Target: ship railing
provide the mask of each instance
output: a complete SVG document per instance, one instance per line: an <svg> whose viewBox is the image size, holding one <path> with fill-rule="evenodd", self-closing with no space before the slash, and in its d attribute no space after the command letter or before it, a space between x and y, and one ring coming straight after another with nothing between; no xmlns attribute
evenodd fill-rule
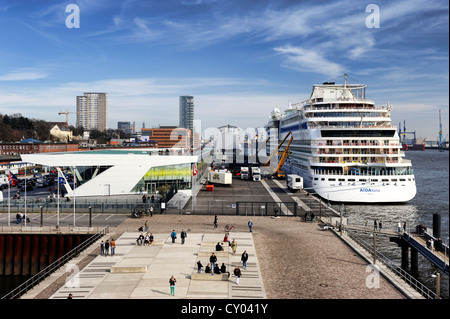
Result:
<svg viewBox="0 0 450 319"><path fill-rule="evenodd" d="M363 147L372 146L381 146L385 147L394 146L401 146L401 144L399 143L379 143L375 142L375 143L354 142L349 143L339 142L328 143L324 142L315 142L317 143L312 143L311 146L329 147L332 146L365 146Z"/></svg>
<svg viewBox="0 0 450 319"><path fill-rule="evenodd" d="M414 176L414 169L402 170L403 171L398 170L380 171L363 171L355 172L354 170L350 170L344 173L343 171L337 170L314 169L312 169L311 172L312 175L327 175L350 176Z"/></svg>
<svg viewBox="0 0 450 319"><path fill-rule="evenodd" d="M312 163L333 164L393 164L402 163L407 164L411 162L407 160L402 161L391 159L367 160L341 160L338 158L334 158L330 159L329 158L325 159L311 159L310 162ZM372 155L370 154L354 154L352 155L356 155L352 157L359 156L369 157L367 156L374 157L369 155ZM338 154L326 154L329 155L340 155Z"/></svg>

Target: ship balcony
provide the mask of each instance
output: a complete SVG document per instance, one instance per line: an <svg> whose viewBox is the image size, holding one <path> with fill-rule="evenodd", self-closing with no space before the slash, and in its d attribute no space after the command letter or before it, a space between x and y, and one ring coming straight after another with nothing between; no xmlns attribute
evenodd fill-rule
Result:
<svg viewBox="0 0 450 319"><path fill-rule="evenodd" d="M399 167L384 169L386 168L367 168L363 169L359 168L353 168L345 170L338 168L329 169L330 168L320 168L311 168L310 172L313 177L316 178L319 176L326 175L351 176L405 176L414 176L414 169L407 167ZM414 180L414 177L411 178Z"/></svg>
<svg viewBox="0 0 450 319"><path fill-rule="evenodd" d="M383 142L367 142L356 140L355 140L351 142L346 142L334 140L330 140L330 142L323 141L321 142L313 142L310 147L314 147L335 146L340 146L357 147L361 147L361 146L365 147L369 146L390 147L399 147L403 146L400 143L396 142L391 142L387 143Z"/></svg>
<svg viewBox="0 0 450 319"><path fill-rule="evenodd" d="M356 155L349 157L338 157L340 156L333 157L327 156L329 157L313 157L310 161L311 164L324 164L328 166L333 165L339 164L350 165L372 165L377 166L375 165L398 164L405 164L410 165L410 161L406 160L402 160L397 157L371 157L365 156L365 153L360 155Z"/></svg>

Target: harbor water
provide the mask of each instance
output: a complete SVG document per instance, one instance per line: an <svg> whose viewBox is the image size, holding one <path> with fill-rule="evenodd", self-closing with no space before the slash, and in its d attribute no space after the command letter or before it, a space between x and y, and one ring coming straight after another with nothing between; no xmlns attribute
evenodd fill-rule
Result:
<svg viewBox="0 0 450 319"><path fill-rule="evenodd" d="M433 213L441 214L441 238L443 242L448 244L449 230L449 151L427 150L425 151L405 151L406 158L412 161L417 189L417 194L410 202L403 204L365 205L344 205L344 214L350 224L364 225L366 221L369 227L373 227L374 220L381 221L384 229L396 230L398 222L406 222L408 228L415 231L416 225L423 224L432 230L433 224ZM438 270L429 261L419 254L419 268L418 279L434 292L437 284L432 276ZM401 251L397 244L391 243L387 238L382 242L377 244L377 250L399 265L401 264ZM441 298L449 298L449 277L441 272Z"/></svg>

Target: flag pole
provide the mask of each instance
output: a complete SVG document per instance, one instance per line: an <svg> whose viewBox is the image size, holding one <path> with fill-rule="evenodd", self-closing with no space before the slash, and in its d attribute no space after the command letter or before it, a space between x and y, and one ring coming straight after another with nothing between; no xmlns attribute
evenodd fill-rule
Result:
<svg viewBox="0 0 450 319"><path fill-rule="evenodd" d="M75 190L76 186L76 174L74 169L73 170L73 175L74 179L73 194L74 213L73 218L73 224L75 228L75 224L76 218L75 216L76 208L75 209L76 202ZM74 168L75 168L76 167L72 167Z"/></svg>
<svg viewBox="0 0 450 319"><path fill-rule="evenodd" d="M59 179L60 177L60 173L58 169L57 168L58 173L57 176L58 176L57 180L58 178L57 186L58 190L57 188L57 229L59 229L59 203L60 189L59 191L60 186Z"/></svg>
<svg viewBox="0 0 450 319"><path fill-rule="evenodd" d="M8 172L9 170L8 177L9 177L8 180L8 227L10 227L10 196L10 186L12 179L11 177L10 164L8 164Z"/></svg>

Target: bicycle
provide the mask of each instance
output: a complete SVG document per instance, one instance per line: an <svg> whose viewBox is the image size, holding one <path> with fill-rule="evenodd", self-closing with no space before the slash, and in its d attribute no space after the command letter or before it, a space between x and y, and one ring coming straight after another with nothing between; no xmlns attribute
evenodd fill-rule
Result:
<svg viewBox="0 0 450 319"><path fill-rule="evenodd" d="M235 229L234 225L230 224L226 224L228 225L225 225L225 231L227 232L231 231L235 231Z"/></svg>

